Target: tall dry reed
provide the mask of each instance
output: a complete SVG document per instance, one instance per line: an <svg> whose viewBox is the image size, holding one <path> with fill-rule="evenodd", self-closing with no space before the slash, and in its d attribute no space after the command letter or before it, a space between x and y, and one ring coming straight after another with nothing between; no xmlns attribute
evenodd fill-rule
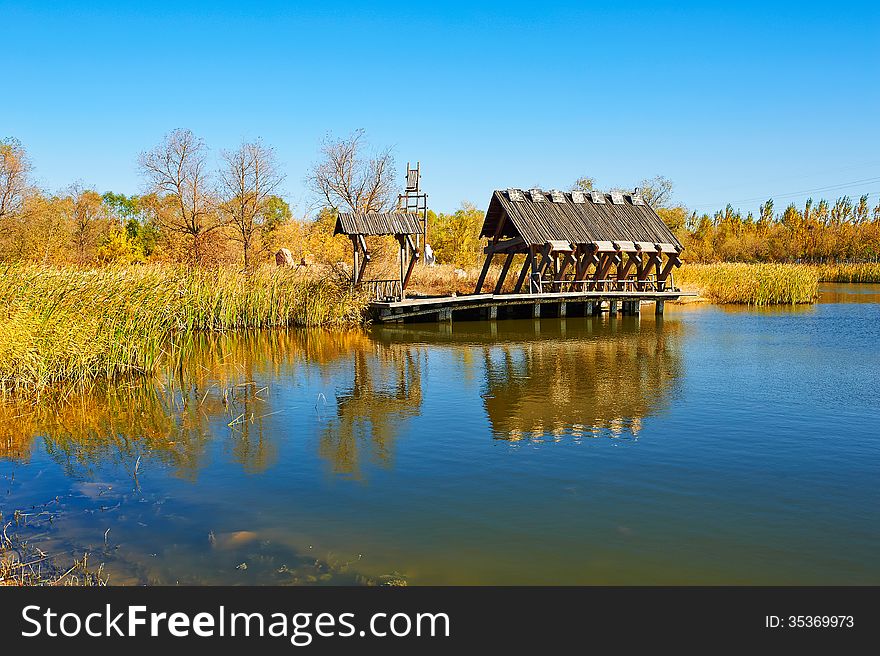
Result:
<svg viewBox="0 0 880 656"><path fill-rule="evenodd" d="M362 322L364 303L360 295L351 292L348 284L328 271L320 275L306 271L265 267L248 274L232 269L202 270L155 266L86 270L33 266L13 266L0 271L0 364L0 389L37 391L59 381L81 383L101 377L111 378L123 374L153 372L163 358L178 356L186 347L187 338L195 332L289 326L350 326Z"/></svg>
<svg viewBox="0 0 880 656"><path fill-rule="evenodd" d="M880 262L866 262L862 263L841 263L817 265L820 281L825 282L858 283L880 283Z"/></svg>
<svg viewBox="0 0 880 656"><path fill-rule="evenodd" d="M685 264L675 275L676 284L686 291L696 291L713 302L724 304L777 305L813 303L818 296L819 272L813 267L794 264L764 264L718 263L714 264Z"/></svg>

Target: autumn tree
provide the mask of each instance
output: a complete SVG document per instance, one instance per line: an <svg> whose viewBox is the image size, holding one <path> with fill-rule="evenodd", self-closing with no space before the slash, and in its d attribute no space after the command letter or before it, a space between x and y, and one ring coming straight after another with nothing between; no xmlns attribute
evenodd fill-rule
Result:
<svg viewBox="0 0 880 656"><path fill-rule="evenodd" d="M438 262L445 263L450 263L460 267L474 265L480 257L482 245L479 235L486 214L471 203L464 202L458 210L451 214L437 214L432 221L432 245Z"/></svg>
<svg viewBox="0 0 880 656"><path fill-rule="evenodd" d="M159 228L150 211L151 207L152 196L127 195L108 191L101 195L107 212L116 221L124 227L124 238L129 242L136 259L138 253L142 258L151 255L155 249L159 238ZM123 235L115 235L116 242L122 241ZM116 250L123 250L117 244Z"/></svg>
<svg viewBox="0 0 880 656"><path fill-rule="evenodd" d="M141 154L139 160L140 168L152 185L154 193L162 200L168 200L167 210L156 214L164 229L184 237L188 242L190 261L201 263L203 255L203 243L207 235L223 225L210 189L210 181L207 168L207 149L203 141L188 130L178 129L167 135L162 143L152 150Z"/></svg>
<svg viewBox="0 0 880 656"><path fill-rule="evenodd" d="M30 163L24 148L17 139L7 138L0 141L0 221L13 214L21 212L23 208L25 195L29 187L29 173L31 169Z"/></svg>
<svg viewBox="0 0 880 656"><path fill-rule="evenodd" d="M233 239L241 243L245 270L251 268L251 257L255 240L265 227L271 227L272 207L270 203L283 179L277 168L274 151L258 141L253 143L244 143L237 150L223 153L225 168L220 172L222 201L220 207L233 229Z"/></svg>
<svg viewBox="0 0 880 656"><path fill-rule="evenodd" d="M95 191L91 189L85 189L79 184L75 184L70 187L64 200L65 204L65 213L70 226L71 241L76 252L76 262L81 266L93 259L94 253L107 227L106 217L102 197Z"/></svg>
<svg viewBox="0 0 880 656"><path fill-rule="evenodd" d="M358 130L346 138L335 140L328 137L323 144L321 150L322 159L314 165L307 179L308 185L328 207L345 211L387 211L395 205L397 198L397 190L394 180L394 158L389 148L372 155L366 153L363 130Z"/></svg>

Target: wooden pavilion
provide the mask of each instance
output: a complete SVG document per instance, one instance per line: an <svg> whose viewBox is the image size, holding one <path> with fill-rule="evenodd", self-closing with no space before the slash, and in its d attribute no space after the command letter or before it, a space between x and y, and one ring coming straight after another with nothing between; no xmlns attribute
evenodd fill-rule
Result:
<svg viewBox="0 0 880 656"><path fill-rule="evenodd" d="M486 259L474 293L481 294L491 263L496 256L505 258L493 294L502 294L511 265L516 254L524 254L525 258L511 293L541 294L547 292L662 292L674 289L670 276L673 268L681 265L682 245L653 209L636 193L581 191L565 192L555 191L507 189L494 191L480 235L490 240L484 251Z"/></svg>
<svg viewBox="0 0 880 656"><path fill-rule="evenodd" d="M420 215L410 212L351 212L338 214L334 234L344 234L352 240L353 252L352 285L357 286L362 285L368 288L374 301L401 301L405 300L406 288L419 254L418 250L413 241L413 236L422 234L423 230ZM394 236L399 246L399 279L384 279L364 280L364 275L370 256L365 237L370 236L389 236Z"/></svg>

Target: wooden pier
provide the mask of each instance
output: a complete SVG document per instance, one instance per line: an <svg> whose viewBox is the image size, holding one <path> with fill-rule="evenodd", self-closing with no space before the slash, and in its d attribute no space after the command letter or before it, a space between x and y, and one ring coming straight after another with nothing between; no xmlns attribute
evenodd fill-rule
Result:
<svg viewBox="0 0 880 656"><path fill-rule="evenodd" d="M676 290L644 292L624 291L541 293L517 294L478 294L447 297L434 297L414 298L397 301L375 301L370 304L372 319L378 323L447 321L460 320L488 320L512 318L568 317L597 315L603 312L639 315L642 303L647 303L656 314L662 314L665 301L676 300L683 296L693 295Z"/></svg>

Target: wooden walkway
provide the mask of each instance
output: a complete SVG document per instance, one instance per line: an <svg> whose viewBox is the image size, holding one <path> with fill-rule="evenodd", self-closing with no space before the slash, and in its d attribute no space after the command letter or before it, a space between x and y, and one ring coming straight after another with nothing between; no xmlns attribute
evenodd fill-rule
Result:
<svg viewBox="0 0 880 656"><path fill-rule="evenodd" d="M447 297L426 297L387 302L375 301L370 304L371 315L374 321L381 323L411 321L450 321L454 319L475 320L539 317L589 316L603 312L630 314L639 314L642 302L653 302L656 314L662 314L664 302L695 294L678 291L596 291L592 292L567 292L512 294L478 294Z"/></svg>

